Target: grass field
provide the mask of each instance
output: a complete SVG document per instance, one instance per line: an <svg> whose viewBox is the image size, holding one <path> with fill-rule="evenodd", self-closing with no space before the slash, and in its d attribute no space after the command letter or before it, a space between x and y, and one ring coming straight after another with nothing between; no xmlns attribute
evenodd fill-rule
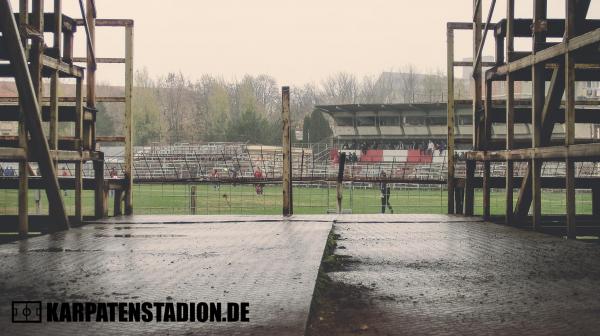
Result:
<svg viewBox="0 0 600 336"><path fill-rule="evenodd" d="M222 185L218 187L208 184L197 184L196 189L196 214L248 214L281 214L281 185L269 185L265 186L263 195L256 195L253 185ZM136 214L190 214L191 185L157 184L159 185L134 185L134 208ZM392 190L390 200L395 213L441 214L446 212L446 190L441 186L415 186ZM327 188L323 186L294 187L293 193L294 209L295 214L323 214L336 208L335 188L331 186ZM381 201L379 188L356 187L344 189L343 208L357 214L381 213ZM564 193L545 189L542 198L542 214L563 214L565 208ZM0 214L17 214L17 191L3 189L0 193ZM584 191L577 191L577 214L591 214L591 193ZM504 214L504 190L493 191L491 196L492 214ZM30 213L46 214L48 210L44 192L41 192L40 208L36 209L35 198L37 191L30 191L29 200ZM93 191L85 191L84 196L84 215L93 215ZM65 197L65 203L70 214L74 214L74 191L68 191ZM476 193L476 214L481 214L482 194L479 189ZM112 214L112 197L108 202ZM513 197L517 200L517 192Z"/></svg>

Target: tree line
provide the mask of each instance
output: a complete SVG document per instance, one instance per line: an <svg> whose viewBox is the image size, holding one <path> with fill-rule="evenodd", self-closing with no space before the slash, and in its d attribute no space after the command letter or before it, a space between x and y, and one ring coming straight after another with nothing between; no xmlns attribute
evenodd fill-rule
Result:
<svg viewBox="0 0 600 336"><path fill-rule="evenodd" d="M211 142L245 142L269 145L281 144L281 96L279 83L270 75L245 76L240 80L226 80L222 77L206 75L197 80L192 80L180 72L152 78L146 69L140 69L135 75L133 108L135 145ZM369 76L359 79L353 74L342 72L330 75L317 85L313 83L291 87L291 111L294 129L303 129L303 142L318 142L326 140L331 134L328 118L313 107L317 105L369 103L383 104L402 103L441 102L446 100L446 76L439 71L426 74L417 73L414 67L408 66L401 72L385 72L378 76ZM122 131L122 109L100 103L97 124L99 135L112 135ZM467 95L468 85L458 80L458 95L463 91Z"/></svg>

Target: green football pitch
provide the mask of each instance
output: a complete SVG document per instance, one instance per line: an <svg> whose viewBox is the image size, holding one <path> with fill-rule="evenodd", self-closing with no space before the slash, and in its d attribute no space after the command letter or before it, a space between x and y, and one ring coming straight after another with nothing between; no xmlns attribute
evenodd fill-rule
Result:
<svg viewBox="0 0 600 336"><path fill-rule="evenodd" d="M266 185L262 194L258 196L253 185L228 185L199 184L195 185L196 215L238 214L247 215L270 214L281 214L282 192L280 185ZM192 214L192 185L158 184L134 185L134 210L136 214ZM446 192L443 186L408 186L391 190L390 203L395 213L434 214L446 214ZM293 188L294 214L324 214L336 208L336 197L333 185L329 187L314 185ZM345 211L357 214L381 213L381 200L379 190L376 185L369 187L344 187L343 207ZM560 214L565 212L565 192L545 190L542 197L542 214ZM0 194L0 214L17 214L17 190L2 190ZM44 193L31 190L29 194L29 208L31 214L47 214L48 208ZM584 191L577 191L577 214L591 214L591 193ZM505 201L504 190L493 191L491 196L492 214L504 215ZM93 191L84 191L84 215L93 215ZM69 213L74 215L74 191L68 191L64 197ZM482 194L479 189L476 193L476 214L481 214ZM109 204L111 214L113 200L111 196ZM39 207L35 201L39 196ZM513 199L517 199L516 191Z"/></svg>

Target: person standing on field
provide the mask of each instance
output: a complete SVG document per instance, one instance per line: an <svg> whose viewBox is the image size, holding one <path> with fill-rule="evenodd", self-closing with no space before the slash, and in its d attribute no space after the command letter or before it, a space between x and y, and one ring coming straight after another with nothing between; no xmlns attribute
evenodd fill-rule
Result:
<svg viewBox="0 0 600 336"><path fill-rule="evenodd" d="M255 191L257 195L262 195L263 193L263 186L261 183L257 183L256 185L255 183ZM255 172L254 173L254 177L258 180L263 178L263 174L260 168L257 168Z"/></svg>
<svg viewBox="0 0 600 336"><path fill-rule="evenodd" d="M392 214L394 213L393 209L390 204L389 202L390 194L390 187L388 187L387 183L385 180L387 177L386 173L383 170L380 175L380 176L382 180L380 184L381 202L381 213L385 213L386 209L386 205L387 206Z"/></svg>

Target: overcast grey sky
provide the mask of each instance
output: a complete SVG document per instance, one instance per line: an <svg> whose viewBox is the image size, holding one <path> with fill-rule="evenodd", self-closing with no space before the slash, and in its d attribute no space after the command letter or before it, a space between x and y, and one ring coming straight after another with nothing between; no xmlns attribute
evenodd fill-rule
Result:
<svg viewBox="0 0 600 336"><path fill-rule="evenodd" d="M266 73L276 78L280 84L298 85L308 82L318 82L331 73L345 71L361 76L399 68L409 63L424 71L445 70L446 41L445 26L447 21L469 21L473 0L221 0L96 0L100 18L130 18L135 20L135 64L137 68L146 67L152 75L159 75L180 70L192 79L198 78L204 73L222 75L227 79L241 78L246 73L253 74ZM105 29L98 36L99 56L114 56L123 54L122 31ZM120 66L105 66L99 79L116 83L122 82ZM457 37L457 57L470 56L470 34L465 33ZM63 0L66 13L76 17L80 16L77 0ZM549 16L557 16L563 14L564 0L550 0L552 10ZM531 14L532 1L520 0L517 15ZM497 14L504 14L506 1L500 0L497 6ZM599 3L593 3L591 13L598 14ZM488 10L490 0L484 2L484 13ZM46 6L51 9L52 1L46 0ZM13 7L19 1L13 0Z"/></svg>

